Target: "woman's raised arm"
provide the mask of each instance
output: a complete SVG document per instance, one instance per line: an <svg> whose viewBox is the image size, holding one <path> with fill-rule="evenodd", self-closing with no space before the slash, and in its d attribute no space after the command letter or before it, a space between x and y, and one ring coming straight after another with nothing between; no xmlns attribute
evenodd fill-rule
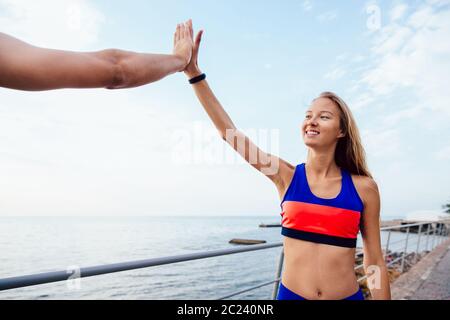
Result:
<svg viewBox="0 0 450 320"><path fill-rule="evenodd" d="M278 157L265 152L258 148L245 134L238 130L229 116L213 93L206 80L202 80L192 85L196 95L210 118L219 132L220 136L228 143L250 164L265 175L275 183L281 196L284 192L291 178L294 167ZM194 45L191 62L186 68L185 73L189 79L196 77L202 74L198 65L198 53L203 31L201 31L197 34ZM193 38L192 22L188 21L187 25Z"/></svg>

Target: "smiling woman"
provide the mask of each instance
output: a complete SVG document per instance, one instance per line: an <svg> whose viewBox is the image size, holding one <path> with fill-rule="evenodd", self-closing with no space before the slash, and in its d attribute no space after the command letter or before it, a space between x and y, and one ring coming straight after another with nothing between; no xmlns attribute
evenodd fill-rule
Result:
<svg viewBox="0 0 450 320"><path fill-rule="evenodd" d="M284 237L284 269L277 299L315 299L324 300L331 299L360 300L364 299L354 271L357 234L361 228L364 244L364 266L367 271L375 265L381 278L381 287L371 288L373 299L390 299L389 281L381 249L379 218L379 196L377 188L366 166L364 152L356 125L348 106L335 93L325 92L312 102L301 127L304 142L308 149L308 158L306 163L295 166L282 159L261 150L246 136L238 130L212 91L198 65L198 55L202 34L201 30L196 36L192 59L185 72L190 81L199 100L221 136L225 140L251 165L269 178L275 185L280 195L282 212L282 233ZM268 172L265 167L272 163L279 163L277 170ZM246 142L244 146L235 143L234 137ZM192 23L187 24L193 37ZM249 160L257 158L256 163ZM228 138L231 131L233 138Z"/></svg>
<svg viewBox="0 0 450 320"><path fill-rule="evenodd" d="M323 92L313 102L310 108L306 111L306 115L302 127L305 145L311 147L314 140L309 140L305 138L313 138L320 134L320 141L319 145L326 148L331 147L336 142L334 149L335 153L335 161L338 166L346 169L356 175L360 175L372 178L367 166L365 159L365 152L361 142L359 131L351 111L347 104L338 96L331 92ZM314 152L314 148L309 148L307 152Z"/></svg>

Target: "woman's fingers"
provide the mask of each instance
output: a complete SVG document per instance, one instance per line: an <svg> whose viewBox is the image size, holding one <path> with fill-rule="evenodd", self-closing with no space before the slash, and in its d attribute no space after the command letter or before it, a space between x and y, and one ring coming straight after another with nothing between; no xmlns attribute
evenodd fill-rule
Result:
<svg viewBox="0 0 450 320"><path fill-rule="evenodd" d="M200 30L197 34L195 41L195 46L196 50L198 50L200 45L201 40L203 32L203 30Z"/></svg>

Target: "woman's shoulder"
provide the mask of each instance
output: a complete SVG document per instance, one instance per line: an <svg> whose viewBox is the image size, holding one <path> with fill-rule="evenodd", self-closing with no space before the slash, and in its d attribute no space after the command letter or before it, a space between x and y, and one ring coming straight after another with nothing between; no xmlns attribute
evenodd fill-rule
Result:
<svg viewBox="0 0 450 320"><path fill-rule="evenodd" d="M364 205L374 196L378 196L379 192L378 186L376 182L373 178L366 176L351 174L351 177L358 193L364 204Z"/></svg>

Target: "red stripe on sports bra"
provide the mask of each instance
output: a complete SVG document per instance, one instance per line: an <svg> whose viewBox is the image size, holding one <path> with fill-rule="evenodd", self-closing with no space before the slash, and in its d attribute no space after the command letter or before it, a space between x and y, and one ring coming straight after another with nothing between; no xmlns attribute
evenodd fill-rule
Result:
<svg viewBox="0 0 450 320"><path fill-rule="evenodd" d="M287 228L346 238L356 238L359 230L360 217L360 213L352 210L328 206L309 203L293 201L285 201L282 206L283 207L282 218L282 226Z"/></svg>

